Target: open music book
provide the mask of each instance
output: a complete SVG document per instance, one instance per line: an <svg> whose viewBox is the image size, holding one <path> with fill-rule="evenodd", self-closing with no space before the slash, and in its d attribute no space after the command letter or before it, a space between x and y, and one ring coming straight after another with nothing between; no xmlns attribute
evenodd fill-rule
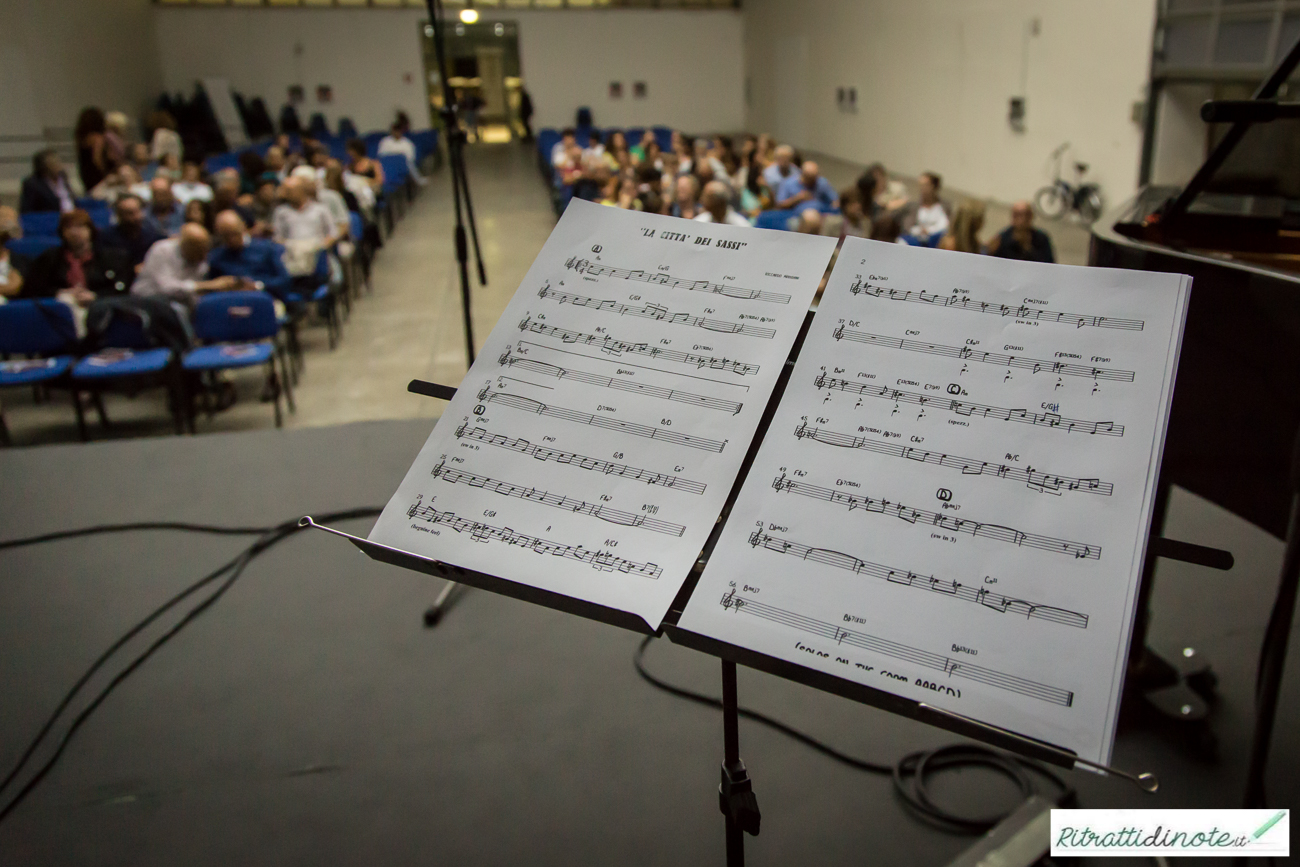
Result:
<svg viewBox="0 0 1300 867"><path fill-rule="evenodd" d="M677 628L1027 735L1101 762L1108 760L1191 281L1176 275L1030 264L847 238L775 416ZM565 213L373 531L369 541L642 618L648 630L658 630L720 516L835 244L835 239L694 222L574 202Z"/></svg>

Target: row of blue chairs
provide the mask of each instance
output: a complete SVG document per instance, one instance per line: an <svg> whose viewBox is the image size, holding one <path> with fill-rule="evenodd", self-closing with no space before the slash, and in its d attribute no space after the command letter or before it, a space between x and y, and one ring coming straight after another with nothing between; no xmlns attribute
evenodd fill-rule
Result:
<svg viewBox="0 0 1300 867"><path fill-rule="evenodd" d="M134 393L150 387L166 388L177 432L194 431L194 400L188 385L192 377L224 370L266 365L268 385L273 389L276 426L282 425L281 395L291 411L295 410L287 357L277 342L281 329L271 296L261 291L217 293L200 299L193 312L192 326L201 345L181 355L166 347L155 347L140 319L125 312L117 313L92 352L82 354L78 348L70 307L53 299L20 300L0 305L0 356L23 355L23 359L0 361L0 389L30 387L71 391L80 437L87 439L82 395L87 393L104 426L108 425L100 394L112 388ZM9 433L0 410L0 442L9 445Z"/></svg>
<svg viewBox="0 0 1300 867"><path fill-rule="evenodd" d="M210 156L204 161L204 170L210 174L226 168L239 168L239 156L246 151L252 151L261 156L274 144L273 140L267 139L238 150ZM439 154L438 143L438 132L435 128L411 132L409 136L416 149L417 162L422 162L431 155L436 158ZM346 144L348 139L338 136L326 136L318 139L331 156L342 161L347 162ZM367 156L377 159L379 142L389 133L382 131L372 131L361 137L366 143ZM290 137L290 146L294 151L301 148L302 137L293 133Z"/></svg>

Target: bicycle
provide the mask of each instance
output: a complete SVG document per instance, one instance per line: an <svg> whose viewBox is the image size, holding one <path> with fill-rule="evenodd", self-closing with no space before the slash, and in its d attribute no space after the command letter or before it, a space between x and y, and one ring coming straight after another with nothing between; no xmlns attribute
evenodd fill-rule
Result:
<svg viewBox="0 0 1300 867"><path fill-rule="evenodd" d="M1037 191L1033 199L1035 211L1044 218L1051 220L1059 219L1072 210L1077 212L1084 221L1091 224L1101 216L1103 205L1099 184L1083 183L1082 179L1089 167L1087 163L1075 162L1076 181L1073 185L1062 177L1062 167L1063 155L1070 145L1067 141L1053 151L1050 158L1055 162L1054 181Z"/></svg>

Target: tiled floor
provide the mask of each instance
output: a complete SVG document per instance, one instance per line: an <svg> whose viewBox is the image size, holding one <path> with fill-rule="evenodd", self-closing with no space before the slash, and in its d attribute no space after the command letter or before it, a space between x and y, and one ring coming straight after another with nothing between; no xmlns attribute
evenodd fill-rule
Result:
<svg viewBox="0 0 1300 867"><path fill-rule="evenodd" d="M405 386L412 377L457 386L466 370L458 272L453 243L453 212L447 167L435 172L377 258L373 274L374 293L360 299L344 328L342 341L334 351L328 350L323 326L308 327L304 334L306 369L296 391L297 413L286 417L286 427L311 427L374 419L437 417L443 402L409 394ZM479 342L487 336L555 224L547 191L539 176L532 146L517 143L472 145L467 152L471 187L489 285L473 285L473 322ZM48 404L34 405L29 391L15 390L0 396L15 446L76 441L74 414L66 395L56 393ZM133 397L109 396L104 400L112 426L108 431L90 422L92 439L173 434L160 390ZM233 374L240 398L232 408L211 418L199 417L198 433L264 428L272 425L272 406L259 402L263 375L252 370ZM1053 234L1062 263L1084 264L1088 234L1083 227L1059 222L1045 227ZM862 168L838 159L817 156L823 172L839 189L852 183ZM986 236L1007 223L1006 205L989 202ZM960 191L948 191L949 198L960 200Z"/></svg>

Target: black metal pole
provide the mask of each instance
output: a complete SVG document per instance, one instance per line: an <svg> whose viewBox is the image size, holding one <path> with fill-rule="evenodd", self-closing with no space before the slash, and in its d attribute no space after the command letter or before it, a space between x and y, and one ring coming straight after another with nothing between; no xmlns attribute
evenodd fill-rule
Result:
<svg viewBox="0 0 1300 867"><path fill-rule="evenodd" d="M738 737L737 667L735 663L724 659L722 663L722 676L724 739L724 765L723 769L724 785L730 771L740 763ZM734 818L731 810L724 808L727 867L744 867L744 846L743 831L739 822Z"/></svg>
<svg viewBox="0 0 1300 867"><path fill-rule="evenodd" d="M432 39L443 98L442 118L448 146L448 161L451 178L456 222L455 239L462 302L463 322L468 363L472 366L475 357L468 264L469 248L465 216L469 217L481 283L486 284L486 275L482 261L469 193L467 171L464 160L464 137L460 129L448 81L448 66L446 56L445 36L446 22L441 0L425 0L433 33Z"/></svg>

